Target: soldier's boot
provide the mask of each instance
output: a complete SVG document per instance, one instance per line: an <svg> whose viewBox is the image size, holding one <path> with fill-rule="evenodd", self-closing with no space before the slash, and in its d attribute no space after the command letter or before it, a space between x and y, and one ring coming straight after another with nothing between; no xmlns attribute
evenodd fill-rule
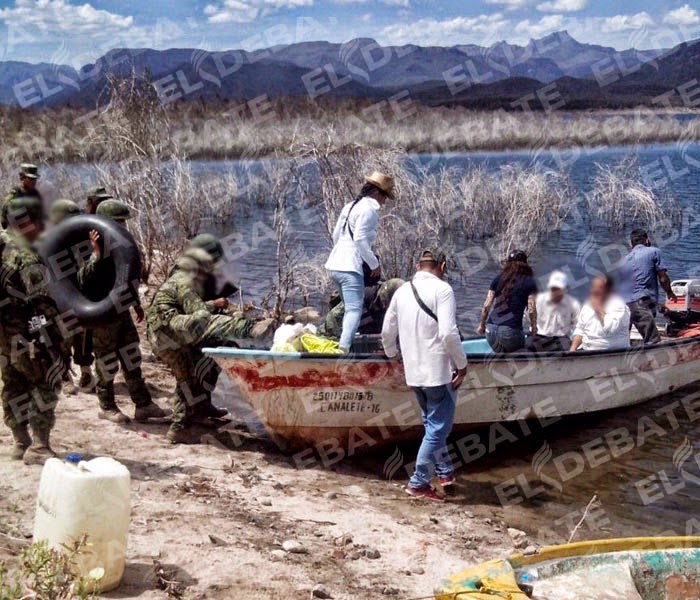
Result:
<svg viewBox="0 0 700 600"><path fill-rule="evenodd" d="M81 373L80 378L78 383L78 387L89 392L94 392L96 385L96 380L90 367L81 367Z"/></svg>
<svg viewBox="0 0 700 600"><path fill-rule="evenodd" d="M23 457L23 461L25 465L43 465L47 459L56 456L55 452L51 449L49 440L50 436L50 429L46 428L38 428L32 427L32 433L33 439L32 443L26 451Z"/></svg>
<svg viewBox="0 0 700 600"><path fill-rule="evenodd" d="M192 443L193 440L191 432L188 428L178 427L176 428L170 427L165 437L173 444L187 444Z"/></svg>
<svg viewBox="0 0 700 600"><path fill-rule="evenodd" d="M136 421L142 423L147 421L150 419L164 419L172 416L172 410L162 408L153 402L136 408L134 417Z"/></svg>
<svg viewBox="0 0 700 600"><path fill-rule="evenodd" d="M22 460L28 447L32 444L32 440L28 432L27 424L12 429L12 433L14 442L11 457L14 460Z"/></svg>
<svg viewBox="0 0 700 600"><path fill-rule="evenodd" d="M98 418L119 424L126 424L130 423L129 417L122 412L118 407L114 406L106 409L100 408L98 412Z"/></svg>
<svg viewBox="0 0 700 600"><path fill-rule="evenodd" d="M215 419L221 419L227 416L229 413L228 409L217 407L212 405L210 401L206 401L200 403L196 405L195 410L195 414L200 417Z"/></svg>

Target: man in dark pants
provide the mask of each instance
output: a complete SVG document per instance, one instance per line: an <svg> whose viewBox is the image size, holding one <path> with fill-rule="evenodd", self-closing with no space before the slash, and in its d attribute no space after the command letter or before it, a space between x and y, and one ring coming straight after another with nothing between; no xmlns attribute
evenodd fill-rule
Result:
<svg viewBox="0 0 700 600"><path fill-rule="evenodd" d="M653 344L660 342L660 336L655 321L658 300L659 284L670 300L676 299L672 290L665 263L660 250L651 244L646 231L639 229L634 229L631 234L631 251L622 261L618 271L618 286L619 292L629 307L631 316L630 323L636 327L643 339L644 344Z"/></svg>

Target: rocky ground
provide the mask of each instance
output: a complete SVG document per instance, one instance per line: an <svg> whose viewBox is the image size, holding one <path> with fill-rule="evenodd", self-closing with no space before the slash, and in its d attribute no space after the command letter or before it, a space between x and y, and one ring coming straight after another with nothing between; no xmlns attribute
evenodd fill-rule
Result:
<svg viewBox="0 0 700 600"><path fill-rule="evenodd" d="M111 456L128 466L132 477L132 515L126 571L122 585L109 598L312 598L363 599L386 597L412 598L429 596L440 578L466 565L513 551L513 544L526 545L521 535L508 531L508 515L491 503L481 504L461 485L444 505L409 499L403 492L404 482L386 481L361 464L341 463L332 470L298 469L270 443L235 420L221 432L201 430L203 444L171 446L165 439L166 424L120 426L96 419L97 403L90 393L64 394L59 407L53 447L60 454L76 451L88 456ZM8 429L0 428L0 479L3 493L0 502L0 533L19 538L31 536L35 499L41 468L25 466L9 458L11 439ZM146 353L145 373L157 402L166 405L174 387L171 376ZM15 565L17 557L0 536L0 559ZM119 400L126 413L133 413L123 384L118 385ZM235 449L218 442L233 439L237 440Z"/></svg>

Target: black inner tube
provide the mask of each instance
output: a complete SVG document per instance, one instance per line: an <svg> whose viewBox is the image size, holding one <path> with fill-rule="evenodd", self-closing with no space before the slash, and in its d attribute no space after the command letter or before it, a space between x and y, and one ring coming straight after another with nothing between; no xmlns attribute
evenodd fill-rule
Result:
<svg viewBox="0 0 700 600"><path fill-rule="evenodd" d="M73 314L79 323L86 327L103 325L114 319L116 315L133 306L141 274L141 262L138 247L130 233L123 227L111 219L95 215L79 215L65 220L47 232L39 244L39 251L48 270L48 284L50 293L61 312ZM80 265L89 258L91 251L89 232L94 229L99 232L102 255L100 267L100 285L89 285L82 291L78 285L77 275Z"/></svg>

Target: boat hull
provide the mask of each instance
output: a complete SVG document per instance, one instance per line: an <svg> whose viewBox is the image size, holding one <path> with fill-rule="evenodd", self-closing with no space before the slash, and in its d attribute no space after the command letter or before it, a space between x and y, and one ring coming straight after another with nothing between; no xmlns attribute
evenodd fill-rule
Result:
<svg viewBox="0 0 700 600"><path fill-rule="evenodd" d="M377 355L338 356L286 354L222 348L206 349L237 386L274 440L282 449L295 452L310 448L349 455L390 442L418 437L422 434L421 414L413 393L406 385L402 363ZM544 425L561 417L608 410L640 403L691 384L700 379L700 338L668 342L651 347L613 352L589 352L540 355L469 355L468 376L457 394L454 426L457 430L498 423L536 419Z"/></svg>

